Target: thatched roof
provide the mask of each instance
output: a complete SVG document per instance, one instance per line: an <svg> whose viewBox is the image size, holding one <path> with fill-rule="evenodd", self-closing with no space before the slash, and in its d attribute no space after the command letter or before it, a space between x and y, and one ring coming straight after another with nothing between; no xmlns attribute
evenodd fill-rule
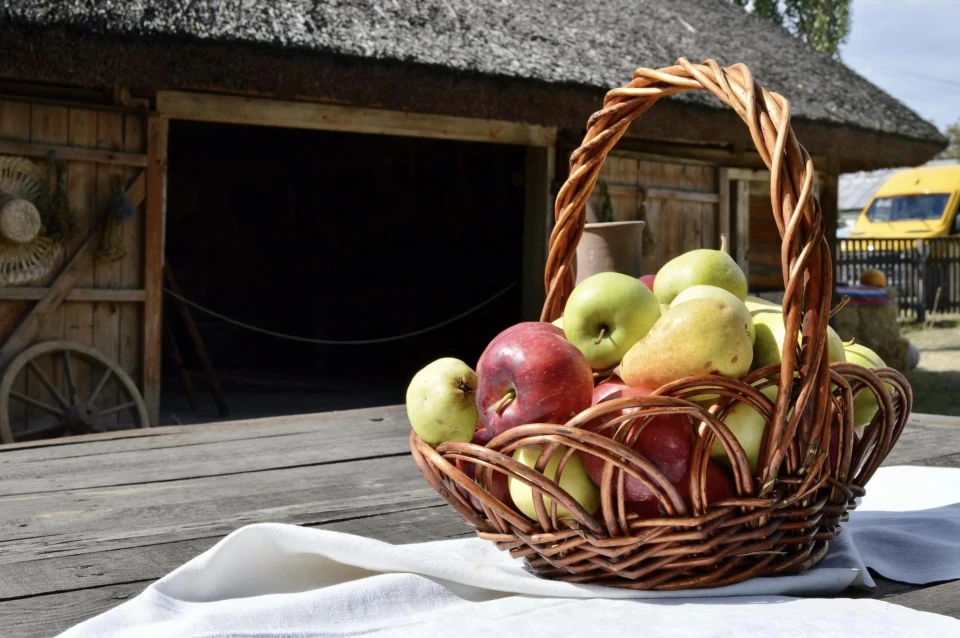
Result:
<svg viewBox="0 0 960 638"><path fill-rule="evenodd" d="M944 141L935 128L908 108L836 60L821 55L777 26L748 14L724 0L330 0L321 3L313 0L10 0L0 7L0 24L53 27L114 37L264 45L289 51L324 53L344 58L399 62L468 74L604 89L623 84L637 66L665 67L682 55L697 62L710 57L723 63L746 62L763 85L788 97L798 118L937 143Z"/></svg>

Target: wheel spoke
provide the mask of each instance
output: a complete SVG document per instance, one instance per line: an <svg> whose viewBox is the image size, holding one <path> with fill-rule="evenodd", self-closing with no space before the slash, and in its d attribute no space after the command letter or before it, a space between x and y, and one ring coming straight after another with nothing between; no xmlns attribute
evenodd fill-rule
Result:
<svg viewBox="0 0 960 638"><path fill-rule="evenodd" d="M61 432L65 429L63 423L57 423L57 424L19 431L15 431L13 434L15 440L19 441L30 440L37 438L41 438L48 435Z"/></svg>
<svg viewBox="0 0 960 638"><path fill-rule="evenodd" d="M79 400L72 362L69 351L64 349L61 353L64 361L66 376L66 380L68 385L69 395L73 404L79 404Z"/></svg>
<svg viewBox="0 0 960 638"><path fill-rule="evenodd" d="M67 408L69 404L63 396L53 384L43 371L37 365L34 360L31 359L27 364L28 368L37 375L41 383L63 408Z"/></svg>
<svg viewBox="0 0 960 638"><path fill-rule="evenodd" d="M99 394L105 386L107 382L113 374L111 367L106 367L103 374L91 395L88 401L88 407L93 408L95 405L95 401Z"/></svg>
<svg viewBox="0 0 960 638"><path fill-rule="evenodd" d="M98 417L112 415L127 409L133 408L137 405L135 401L130 402L115 406L102 410L98 412Z"/></svg>
<svg viewBox="0 0 960 638"><path fill-rule="evenodd" d="M46 412L49 414L60 417L64 416L64 411L61 409L33 398L17 391L11 389L10 396L24 403L28 404Z"/></svg>

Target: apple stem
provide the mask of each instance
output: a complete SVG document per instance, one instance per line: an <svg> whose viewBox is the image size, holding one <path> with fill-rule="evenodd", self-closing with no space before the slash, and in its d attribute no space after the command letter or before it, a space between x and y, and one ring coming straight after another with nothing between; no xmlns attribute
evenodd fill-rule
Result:
<svg viewBox="0 0 960 638"><path fill-rule="evenodd" d="M828 319L831 318L847 305L850 301L850 297L847 295L843 295L836 307L829 311Z"/></svg>
<svg viewBox="0 0 960 638"><path fill-rule="evenodd" d="M498 401L494 408L495 413L499 416L503 413L506 408L515 400L516 396L516 392L512 390Z"/></svg>
<svg viewBox="0 0 960 638"><path fill-rule="evenodd" d="M599 334L598 338L594 341L594 345L599 345L601 342L605 334L606 328L602 327Z"/></svg>
<svg viewBox="0 0 960 638"><path fill-rule="evenodd" d="M729 254L729 250L728 241L726 233L720 233L720 250L724 253Z"/></svg>
<svg viewBox="0 0 960 638"><path fill-rule="evenodd" d="M848 346L856 344L855 343L855 339L851 339L850 341L846 342L844 342L844 346Z"/></svg>

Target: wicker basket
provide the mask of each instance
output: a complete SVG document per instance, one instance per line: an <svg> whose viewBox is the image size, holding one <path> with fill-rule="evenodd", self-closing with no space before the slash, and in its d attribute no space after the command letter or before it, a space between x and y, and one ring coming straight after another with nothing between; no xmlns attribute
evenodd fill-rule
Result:
<svg viewBox="0 0 960 638"><path fill-rule="evenodd" d="M669 590L723 586L755 577L803 572L820 562L866 484L897 441L912 406L912 391L903 376L888 367L871 371L851 364L827 362L826 333L833 286L831 256L824 236L820 206L813 195L814 168L810 157L794 138L788 101L755 85L747 66L721 67L712 60L696 66L681 58L675 66L659 70L638 69L629 85L608 92L602 110L591 116L583 145L570 156L570 176L558 194L545 276L547 295L542 320L558 318L575 282L570 266L585 223L585 207L606 156L632 121L662 97L690 90L707 90L736 111L748 126L758 152L770 170L773 213L781 234L786 334L781 365L758 370L737 381L708 375L674 382L645 397L617 399L594 406L562 425L532 424L510 429L483 446L466 443L444 443L434 449L411 433L412 455L429 484L478 531L479 536L524 559L534 572L546 578L631 588ZM689 506L658 468L629 447L650 416L686 414L696 437L691 465ZM592 516L541 472L557 445L567 447L557 477L574 450L604 458L600 509ZM750 405L768 419L756 473L752 473L742 448L721 419L741 401ZM708 503L705 475L711 448L717 438L730 458L737 497ZM533 522L493 497L493 475L497 471L531 485L540 523ZM661 517L646 519L625 512L624 476L641 479L660 500ZM881 409L859 437L854 435L853 398L861 392L873 392ZM579 428L588 421L627 407L640 409L612 420L613 438ZM518 446L544 446L534 471L511 458ZM710 411L689 400L708 389L722 397ZM764 380L780 387L775 404L759 391ZM827 448L835 431L839 431L837 463L831 463ZM475 481L459 470L455 461L475 466ZM575 518L557 519L558 502ZM469 494L482 505L482 512L471 506ZM553 502L545 509L544 494Z"/></svg>

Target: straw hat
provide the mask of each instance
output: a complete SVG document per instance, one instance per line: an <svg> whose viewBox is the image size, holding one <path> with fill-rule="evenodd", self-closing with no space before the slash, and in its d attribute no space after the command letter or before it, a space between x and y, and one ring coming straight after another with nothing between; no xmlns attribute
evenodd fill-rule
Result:
<svg viewBox="0 0 960 638"><path fill-rule="evenodd" d="M0 156L0 285L20 285L40 280L50 272L61 253L61 245L42 234L42 218L37 206L44 196L45 169L23 158Z"/></svg>

